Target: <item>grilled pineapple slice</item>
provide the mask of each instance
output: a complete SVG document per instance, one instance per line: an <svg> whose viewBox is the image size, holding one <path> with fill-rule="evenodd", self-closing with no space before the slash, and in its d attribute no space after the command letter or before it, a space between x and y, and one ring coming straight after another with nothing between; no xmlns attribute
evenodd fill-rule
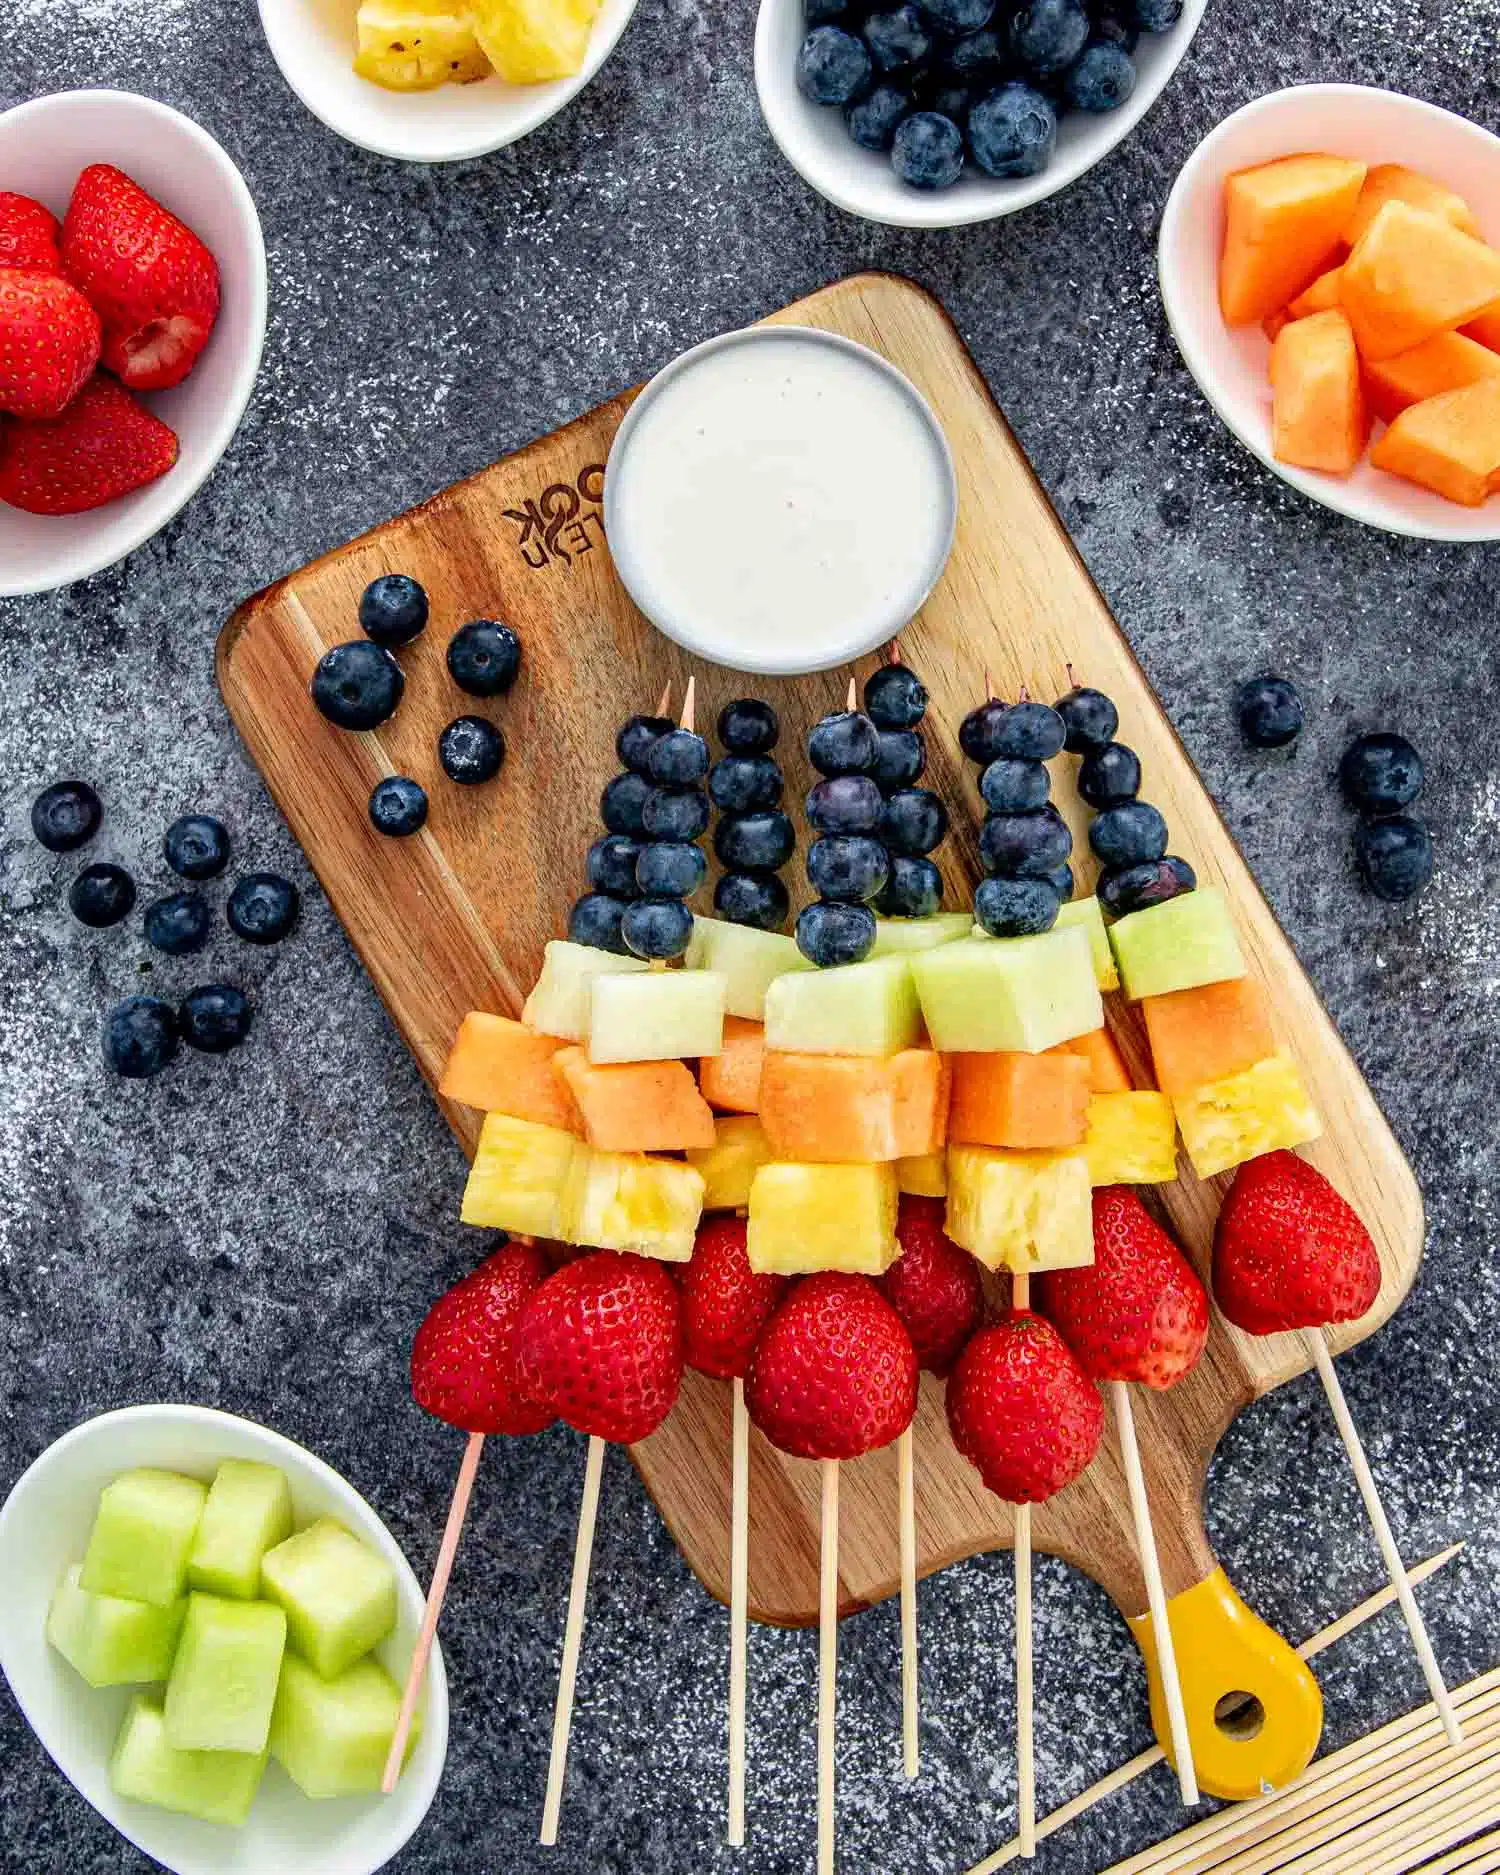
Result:
<svg viewBox="0 0 1500 1875"><path fill-rule="evenodd" d="M512 84L530 84L572 76L582 68L598 7L598 0L473 0L472 10L477 41L498 74Z"/></svg>
<svg viewBox="0 0 1500 1875"><path fill-rule="evenodd" d="M468 7L460 0L362 0L357 13L358 49L353 68L358 75L391 91L431 90L445 83L468 83L487 77L491 67L480 47Z"/></svg>

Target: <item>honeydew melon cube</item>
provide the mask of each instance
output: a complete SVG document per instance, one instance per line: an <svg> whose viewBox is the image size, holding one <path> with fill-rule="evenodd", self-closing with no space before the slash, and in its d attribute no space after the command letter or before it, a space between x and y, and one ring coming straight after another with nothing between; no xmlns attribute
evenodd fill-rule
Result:
<svg viewBox="0 0 1500 1875"><path fill-rule="evenodd" d="M1100 992L1108 993L1119 988L1120 978L1099 902L1095 895L1084 898L1069 900L1060 906L1055 929L1081 928L1087 936Z"/></svg>
<svg viewBox="0 0 1500 1875"><path fill-rule="evenodd" d="M116 1795L216 1824L239 1827L246 1821L265 1768L266 1753L184 1750L174 1747L167 1738L162 1705L158 1700L137 1694L128 1707L110 1759L109 1780Z"/></svg>
<svg viewBox="0 0 1500 1875"><path fill-rule="evenodd" d="M1086 933L1077 927L1018 938L965 940L912 956L911 966L932 1046L944 1053L1041 1052L1104 1025L1103 1007Z"/></svg>
<svg viewBox="0 0 1500 1875"><path fill-rule="evenodd" d="M1323 1131L1321 1120L1292 1056L1282 1051L1240 1072L1172 1099L1176 1120L1195 1172L1204 1179L1275 1150L1289 1150L1317 1139Z"/></svg>
<svg viewBox="0 0 1500 1875"><path fill-rule="evenodd" d="M262 1592L286 1612L288 1648L326 1679L344 1672L393 1630L398 1612L395 1575L382 1557L333 1519L325 1516L268 1552L262 1563Z"/></svg>
<svg viewBox="0 0 1500 1875"><path fill-rule="evenodd" d="M1094 1259L1091 1189L1088 1162L1083 1152L1016 1151L957 1145L948 1151L947 1234L989 1270L1020 1274L1090 1265Z"/></svg>
<svg viewBox="0 0 1500 1875"><path fill-rule="evenodd" d="M889 1056L916 1045L920 1032L920 1017L909 955L899 954L777 979L766 993L765 1044L767 1049L786 1053Z"/></svg>
<svg viewBox="0 0 1500 1875"><path fill-rule="evenodd" d="M546 1238L560 1236L562 1194L575 1154L587 1150L573 1133L496 1113L486 1115L463 1198L460 1218L468 1224Z"/></svg>
<svg viewBox="0 0 1500 1875"><path fill-rule="evenodd" d="M227 1459L221 1462L209 1491L188 1563L189 1587L225 1597L251 1599L259 1595L260 1561L266 1552L293 1532L291 1495L285 1476L275 1467L254 1461Z"/></svg>
<svg viewBox="0 0 1500 1875"><path fill-rule="evenodd" d="M307 1798L321 1800L378 1792L400 1710L400 1689L378 1661L364 1659L334 1678L324 1679L299 1658L289 1655L284 1666L270 1733L271 1753ZM414 1718L406 1753L408 1760L421 1731L420 1712Z"/></svg>
<svg viewBox="0 0 1500 1875"><path fill-rule="evenodd" d="M724 1010L727 1015L758 1022L763 1021L765 998L770 983L785 973L810 971L814 966L803 957L792 937L705 916L695 916L693 934L684 961L686 969L716 971L726 979Z"/></svg>
<svg viewBox="0 0 1500 1875"><path fill-rule="evenodd" d="M628 1251L666 1262L688 1262L703 1209L704 1179L698 1170L675 1159L586 1150L576 1156L563 1194L560 1236L566 1242L598 1248Z"/></svg>
<svg viewBox="0 0 1500 1875"><path fill-rule="evenodd" d="M142 1468L124 1472L103 1490L82 1566L79 1585L88 1593L120 1597L166 1608L184 1594L188 1561L207 1495L206 1487L196 1479L154 1468Z"/></svg>
<svg viewBox="0 0 1500 1875"><path fill-rule="evenodd" d="M969 934L972 923L969 913L938 912L921 918L876 918L876 941L870 953L871 958L912 953L960 940Z"/></svg>
<svg viewBox="0 0 1500 1875"><path fill-rule="evenodd" d="M784 1161L765 1164L755 1175L750 1192L747 1232L748 1259L753 1270L763 1274L801 1275L825 1270L874 1276L884 1273L900 1254L895 1232L898 1196L894 1165L798 1164Z"/></svg>
<svg viewBox="0 0 1500 1875"><path fill-rule="evenodd" d="M73 1565L51 1599L46 1622L46 1638L89 1685L97 1688L167 1679L186 1608L185 1598L164 1608L116 1597L89 1594L78 1585L82 1565Z"/></svg>
<svg viewBox="0 0 1500 1875"><path fill-rule="evenodd" d="M644 974L650 967L642 960L556 939L545 946L543 969L522 1013L523 1024L537 1032L579 1042L586 1041L589 1031L593 985L602 976Z"/></svg>
<svg viewBox="0 0 1500 1875"><path fill-rule="evenodd" d="M1108 931L1126 995L1133 1001L1245 976L1246 967L1229 909L1218 887L1205 886L1121 918Z"/></svg>
<svg viewBox="0 0 1500 1875"><path fill-rule="evenodd" d="M1095 1093L1090 1100L1084 1149L1093 1186L1170 1183L1176 1177L1176 1124L1171 1101L1159 1092L1141 1090Z"/></svg>
<svg viewBox="0 0 1500 1875"><path fill-rule="evenodd" d="M163 1703L167 1741L178 1750L258 1754L265 1750L287 1635L287 1619L281 1608L262 1601L241 1601L195 1592L190 1596Z"/></svg>
<svg viewBox="0 0 1500 1875"><path fill-rule="evenodd" d="M706 970L653 971L641 976L603 976L594 981L587 1053L594 1064L674 1059L679 1060L717 1056L722 1047L727 981L722 972Z"/></svg>
<svg viewBox="0 0 1500 1875"><path fill-rule="evenodd" d="M896 1163L898 1189L902 1194L927 1197L945 1197L947 1190L947 1165L946 1152L938 1151L928 1155L900 1159Z"/></svg>
<svg viewBox="0 0 1500 1875"><path fill-rule="evenodd" d="M713 1147L686 1152L687 1163L700 1173L704 1181L703 1210L743 1210L748 1204L754 1174L773 1157L759 1118L753 1115L722 1115L716 1119L716 1140Z"/></svg>

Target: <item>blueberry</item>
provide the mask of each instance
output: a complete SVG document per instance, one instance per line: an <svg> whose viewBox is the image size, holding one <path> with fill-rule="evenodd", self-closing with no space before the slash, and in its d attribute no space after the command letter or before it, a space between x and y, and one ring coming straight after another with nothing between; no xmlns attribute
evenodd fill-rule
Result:
<svg viewBox="0 0 1500 1875"><path fill-rule="evenodd" d="M974 908L977 921L991 936L1000 938L1036 935L1050 930L1056 923L1060 902L1058 893L1049 879L1036 878L1014 879L990 878L982 881L975 893Z"/></svg>
<svg viewBox="0 0 1500 1875"><path fill-rule="evenodd" d="M93 838L102 822L102 803L94 789L83 781L70 780L51 785L35 798L31 810L31 825L34 837L46 849L56 854L75 851Z"/></svg>
<svg viewBox="0 0 1500 1875"><path fill-rule="evenodd" d="M922 856L933 851L946 836L948 829L947 811L940 797L928 789L910 789L896 792L887 799L882 809L878 832L892 855Z"/></svg>
<svg viewBox="0 0 1500 1875"><path fill-rule="evenodd" d="M106 1063L120 1076L133 1079L146 1079L162 1071L175 1059L180 1045L176 1012L167 1003L152 997L131 997L116 1005L106 1017L103 1050Z"/></svg>
<svg viewBox="0 0 1500 1875"><path fill-rule="evenodd" d="M848 0L804 0L803 9L805 22L808 28L842 21L849 10Z"/></svg>
<svg viewBox="0 0 1500 1875"><path fill-rule="evenodd" d="M644 775L648 774L647 761L651 749L660 738L674 729L677 725L669 718L644 714L634 714L623 724L616 737L616 752L625 769Z"/></svg>
<svg viewBox="0 0 1500 1875"><path fill-rule="evenodd" d="M799 950L815 967L824 968L852 964L863 960L873 948L877 934L876 918L867 906L817 902L805 907L796 920L795 935Z"/></svg>
<svg viewBox="0 0 1500 1875"><path fill-rule="evenodd" d="M765 754L776 746L779 735L779 721L776 711L761 699L746 698L732 701L721 710L717 725L719 739L727 751L738 754Z"/></svg>
<svg viewBox="0 0 1500 1875"><path fill-rule="evenodd" d="M369 798L368 810L371 823L379 833L394 838L408 837L420 831L427 821L429 803L425 790L412 778L404 776L390 776L377 783Z"/></svg>
<svg viewBox="0 0 1500 1875"><path fill-rule="evenodd" d="M1153 33L1165 32L1177 23L1183 13L1183 0L1126 0L1127 16L1143 31Z"/></svg>
<svg viewBox="0 0 1500 1875"><path fill-rule="evenodd" d="M660 961L680 957L686 950L693 934L693 915L679 899L672 897L651 897L638 900L627 907L621 922L620 933L631 953L641 958Z"/></svg>
<svg viewBox="0 0 1500 1875"><path fill-rule="evenodd" d="M1044 806L1050 798L1050 778L1043 762L1001 756L988 765L980 777L980 792L988 809L995 812L1028 812Z"/></svg>
<svg viewBox="0 0 1500 1875"><path fill-rule="evenodd" d="M1183 860L1169 856L1158 860L1116 871L1108 870L1100 876L1096 889L1101 906L1113 916L1121 916L1164 902L1195 889L1196 876L1191 866Z"/></svg>
<svg viewBox="0 0 1500 1875"><path fill-rule="evenodd" d="M714 895L715 909L730 922L765 930L778 930L784 925L790 909L789 895L783 882L773 874L758 875L739 872L727 872L718 880Z"/></svg>
<svg viewBox="0 0 1500 1875"><path fill-rule="evenodd" d="M1085 802L1098 811L1122 804L1134 798L1139 790L1141 779L1141 764L1135 753L1124 744L1111 742L1084 758L1079 770L1078 789Z"/></svg>
<svg viewBox="0 0 1500 1875"><path fill-rule="evenodd" d="M1110 699L1099 691L1088 687L1076 686L1054 705L1065 724L1065 748L1068 752L1081 755L1096 753L1111 742L1118 728L1118 712Z"/></svg>
<svg viewBox="0 0 1500 1875"><path fill-rule="evenodd" d="M607 835L592 844L587 855L586 874L590 886L595 890L627 900L637 895L636 869L643 847L636 839L621 835Z"/></svg>
<svg viewBox="0 0 1500 1875"><path fill-rule="evenodd" d="M404 692L405 677L391 651L367 639L334 646L320 660L311 679L311 696L320 713L337 727L351 731L369 731L392 717Z"/></svg>
<svg viewBox="0 0 1500 1875"><path fill-rule="evenodd" d="M1407 806L1416 799L1424 782L1424 764L1414 747L1398 734L1382 732L1360 736L1343 755L1338 773L1344 794L1352 806L1364 813L1379 815Z"/></svg>
<svg viewBox="0 0 1500 1875"><path fill-rule="evenodd" d="M243 1043L248 1036L252 1020L252 1007L246 995L240 989L224 984L210 984L193 989L182 1002L178 1014L179 1024L184 1041L201 1052L218 1055L228 1053Z"/></svg>
<svg viewBox="0 0 1500 1875"><path fill-rule="evenodd" d="M1048 881L1055 889L1061 902L1066 902L1072 898L1075 887L1075 880L1071 866L1065 864L1048 875Z"/></svg>
<svg viewBox="0 0 1500 1875"><path fill-rule="evenodd" d="M989 699L968 714L962 721L959 731L960 747L967 758L983 768L1003 753L1000 743L1001 728L1008 706L998 699Z"/></svg>
<svg viewBox="0 0 1500 1875"><path fill-rule="evenodd" d="M131 875L118 865L102 863L86 867L74 881L68 893L69 908L77 920L90 928L102 929L115 925L129 915L136 903L136 887Z"/></svg>
<svg viewBox="0 0 1500 1875"><path fill-rule="evenodd" d="M885 730L914 729L923 719L929 704L928 692L916 674L902 663L889 663L879 667L866 682L864 689L865 712L878 728Z"/></svg>
<svg viewBox="0 0 1500 1875"><path fill-rule="evenodd" d="M865 20L861 33L876 71L885 74L902 74L923 66L932 52L932 37L915 5L905 4L888 11L873 12Z"/></svg>
<svg viewBox="0 0 1500 1875"><path fill-rule="evenodd" d="M838 903L865 903L880 894L890 875L891 858L881 841L868 836L848 835L828 835L816 839L808 850L806 863L809 882L821 898Z"/></svg>
<svg viewBox="0 0 1500 1875"><path fill-rule="evenodd" d="M829 777L852 774L873 775L880 761L879 732L870 718L861 712L845 710L827 715L816 724L808 736L807 753L812 765L822 774Z"/></svg>
<svg viewBox="0 0 1500 1875"><path fill-rule="evenodd" d="M939 868L929 859L902 855L891 857L887 883L875 900L875 909L884 916L913 918L930 916L941 908L943 894L942 878Z"/></svg>
<svg viewBox="0 0 1500 1875"><path fill-rule="evenodd" d="M629 951L621 932L622 920L627 907L623 900L604 893L591 893L577 899L570 913L568 927L568 941L620 955L628 955Z"/></svg>
<svg viewBox="0 0 1500 1875"><path fill-rule="evenodd" d="M642 895L687 898L699 888L707 874L707 860L702 850L696 843L688 841L655 841L642 848L636 869L636 886Z"/></svg>
<svg viewBox="0 0 1500 1875"><path fill-rule="evenodd" d="M706 830L711 816L708 796L700 788L651 788L646 795L641 816L644 832L652 839L696 841Z"/></svg>
<svg viewBox="0 0 1500 1875"><path fill-rule="evenodd" d="M1103 867L1119 870L1160 860L1166 852L1168 833L1167 823L1158 810L1146 802L1133 800L1099 812L1089 827L1089 843Z"/></svg>
<svg viewBox="0 0 1500 1875"><path fill-rule="evenodd" d="M889 150L897 128L913 107L911 96L895 85L886 83L876 86L862 98L845 108L845 122L851 139L862 148L881 153Z"/></svg>
<svg viewBox="0 0 1500 1875"><path fill-rule="evenodd" d="M879 825L884 799L875 781L865 776L844 776L818 781L806 796L806 816L811 827L819 834L866 834L874 832Z"/></svg>
<svg viewBox="0 0 1500 1875"><path fill-rule="evenodd" d="M783 778L778 764L768 756L729 755L719 760L709 772L708 789L713 802L723 811L744 812L779 806L784 790Z"/></svg>
<svg viewBox="0 0 1500 1875"><path fill-rule="evenodd" d="M454 635L447 646L446 661L450 675L459 688L476 697L489 698L508 692L516 680L521 660L521 645L517 634L502 622L488 619L477 619L464 624Z"/></svg>
<svg viewBox="0 0 1500 1875"><path fill-rule="evenodd" d="M995 11L995 0L922 0L922 10L929 22L942 33L954 38L975 33L988 25Z"/></svg>
<svg viewBox="0 0 1500 1875"><path fill-rule="evenodd" d="M271 945L284 939L296 925L300 910L300 896L295 886L283 877L269 873L251 873L239 880L231 893L226 910L230 928L243 940L260 945Z"/></svg>
<svg viewBox="0 0 1500 1875"><path fill-rule="evenodd" d="M1026 814L988 814L980 835L981 856L988 874L1011 878L1044 878L1069 860L1072 850L1072 834L1056 808L1050 805Z"/></svg>
<svg viewBox="0 0 1500 1875"><path fill-rule="evenodd" d="M1263 674L1244 683L1238 693L1236 708L1240 728L1247 741L1258 748L1277 748L1292 742L1304 727L1304 708L1295 686L1286 679Z"/></svg>
<svg viewBox="0 0 1500 1875"><path fill-rule="evenodd" d="M1130 55L1119 46L1102 41L1088 45L1066 72L1063 85L1063 97L1071 108L1094 114L1107 113L1122 106L1134 92L1137 76L1136 67Z"/></svg>
<svg viewBox="0 0 1500 1875"><path fill-rule="evenodd" d="M989 175L999 178L1023 178L1041 173L1048 165L1056 147L1057 117L1055 107L1047 97L1027 84L1010 82L989 93L971 108L968 121L969 146L975 162Z"/></svg>
<svg viewBox="0 0 1500 1875"><path fill-rule="evenodd" d="M1133 19L1126 17L1130 10L1130 0L1110 0L1108 5L1092 5L1090 9L1092 22L1091 37L1094 42L1114 45L1132 55L1139 44L1140 29Z"/></svg>
<svg viewBox="0 0 1500 1875"><path fill-rule="evenodd" d="M1433 873L1433 846L1426 826L1411 816L1397 815L1360 823L1356 831L1355 844L1359 866L1371 891L1382 900L1396 903L1411 898L1427 885Z"/></svg>
<svg viewBox="0 0 1500 1875"><path fill-rule="evenodd" d="M645 835L643 811L646 800L653 791L647 781L637 773L627 772L613 777L601 792L600 813L603 824L609 832L634 838Z"/></svg>
<svg viewBox="0 0 1500 1875"><path fill-rule="evenodd" d="M838 25L816 26L804 39L796 60L796 81L801 92L812 103L824 105L846 105L859 96L869 85L873 71L871 56L862 40Z"/></svg>
<svg viewBox="0 0 1500 1875"><path fill-rule="evenodd" d="M449 723L441 733L438 743L439 760L444 771L453 782L466 786L480 785L490 781L498 774L506 755L505 739L499 728L486 719L475 716L462 716Z"/></svg>
<svg viewBox="0 0 1500 1875"><path fill-rule="evenodd" d="M999 81L1005 68L1007 55L1000 37L995 31L987 29L962 37L946 47L941 59L941 72L952 82L971 87L990 87Z"/></svg>
<svg viewBox="0 0 1500 1875"><path fill-rule="evenodd" d="M695 786L708 774L711 759L707 742L691 730L674 727L654 741L646 755L646 774L657 786L678 787Z"/></svg>
<svg viewBox="0 0 1500 1875"><path fill-rule="evenodd" d="M1080 0L1030 0L1013 14L1010 27L1010 43L1013 54L1030 73L1044 77L1062 72L1074 62L1085 47L1091 29L1088 16Z"/></svg>
<svg viewBox="0 0 1500 1875"><path fill-rule="evenodd" d="M938 84L928 91L923 100L924 107L962 127L966 123L971 101L971 93L965 86Z"/></svg>
<svg viewBox="0 0 1500 1875"><path fill-rule="evenodd" d="M888 794L915 784L926 770L927 752L921 732L911 729L881 729L880 733L881 751L880 760L873 777L881 791Z"/></svg>
<svg viewBox="0 0 1500 1875"><path fill-rule="evenodd" d="M795 831L789 817L781 810L765 810L749 814L721 818L715 830L714 848L719 861L728 871L773 872L784 866L795 848Z"/></svg>
<svg viewBox="0 0 1500 1875"><path fill-rule="evenodd" d="M427 594L415 579L401 574L389 574L376 579L363 591L358 610L359 623L368 638L381 646L392 647L410 642L426 627L429 614Z"/></svg>
<svg viewBox="0 0 1500 1875"><path fill-rule="evenodd" d="M147 907L144 918L144 931L147 941L153 948L173 956L191 954L201 949L208 941L212 926L212 913L206 900L198 892L182 892L160 898Z"/></svg>
<svg viewBox="0 0 1500 1875"><path fill-rule="evenodd" d="M1065 724L1056 710L1045 704L1023 701L1009 707L999 727L996 756L1024 760L1049 761L1062 751L1066 736Z"/></svg>
<svg viewBox="0 0 1500 1875"><path fill-rule="evenodd" d="M892 142L891 162L897 176L910 187L926 190L938 190L952 186L961 176L964 158L963 133L952 119L931 111L919 111L906 118L899 127Z"/></svg>

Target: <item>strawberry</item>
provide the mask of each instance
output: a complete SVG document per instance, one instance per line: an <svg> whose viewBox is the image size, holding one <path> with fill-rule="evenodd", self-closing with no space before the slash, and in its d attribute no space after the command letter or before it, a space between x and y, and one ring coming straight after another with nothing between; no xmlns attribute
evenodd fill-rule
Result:
<svg viewBox="0 0 1500 1875"><path fill-rule="evenodd" d="M896 1233L902 1252L895 1264L875 1281L910 1333L921 1368L946 1378L983 1317L983 1290L977 1264L948 1237L943 1227L945 1206L941 1199L901 1197Z"/></svg>
<svg viewBox="0 0 1500 1875"><path fill-rule="evenodd" d="M30 268L55 273L60 271L59 225L55 217L41 204L25 195L0 190L0 267Z"/></svg>
<svg viewBox="0 0 1500 1875"><path fill-rule="evenodd" d="M1103 1409L1099 1393L1054 1327L1031 1311L1013 1311L975 1336L963 1352L947 1386L947 1411L951 1433L958 1450L974 1464L989 1489L1011 1503L1039 1503L1069 1485L1092 1462L1102 1433Z"/></svg>
<svg viewBox="0 0 1500 1875"><path fill-rule="evenodd" d="M849 1460L891 1443L912 1423L918 1398L918 1364L912 1342L898 1315L869 1278L820 1272L799 1282L769 1323L756 1345L746 1378L746 1402L753 1421L777 1448L796 1457Z"/></svg>
<svg viewBox="0 0 1500 1875"><path fill-rule="evenodd" d="M686 1364L718 1380L744 1376L758 1337L786 1295L790 1282L786 1277L753 1273L747 1257L747 1229L745 1219L726 1215L705 1221L698 1232L692 1259L681 1272Z"/></svg>
<svg viewBox="0 0 1500 1875"><path fill-rule="evenodd" d="M514 1347L517 1324L525 1303L546 1278L548 1265L542 1252L530 1244L512 1243L490 1257L437 1301L417 1332L411 1356L411 1386L416 1404L445 1422L469 1433L522 1435L540 1432L553 1422L555 1414L531 1395L518 1377Z"/></svg>
<svg viewBox="0 0 1500 1875"><path fill-rule="evenodd" d="M0 446L0 501L35 514L64 515L89 510L154 481L174 465L179 450L175 433L110 379L95 375L63 413L49 421L11 424ZM0 270L0 296L6 274Z"/></svg>
<svg viewBox="0 0 1500 1875"><path fill-rule="evenodd" d="M134 390L158 390L176 385L188 375L211 335L219 305L219 275L214 257L196 235L116 167L98 163L82 171L64 218L61 250L63 270L94 306L103 324L103 364Z"/></svg>
<svg viewBox="0 0 1500 1875"><path fill-rule="evenodd" d="M1139 1382L1156 1389L1170 1388L1197 1364L1206 1343L1210 1310L1203 1286L1178 1247L1147 1212L1136 1190L1127 1186L1097 1188L1093 1194L1094 1265L1044 1273L1038 1279L1038 1302L1093 1380Z"/></svg>
<svg viewBox="0 0 1500 1875"><path fill-rule="evenodd" d="M1214 1294L1225 1317L1246 1332L1261 1335L1358 1319L1374 1305L1380 1287L1381 1267L1374 1244L1354 1210L1321 1173L1289 1151L1276 1151L1242 1165L1236 1175L1214 1231L1213 1277Z"/></svg>
<svg viewBox="0 0 1500 1875"><path fill-rule="evenodd" d="M0 267L0 410L22 418L41 420L56 417L68 406L91 376L100 355L100 321L85 298L66 279L38 268Z"/></svg>
<svg viewBox="0 0 1500 1875"><path fill-rule="evenodd" d="M677 1286L662 1266L646 1257L613 1251L597 1251L552 1273L528 1300L517 1329L518 1371L523 1384L577 1431L627 1445L648 1437L665 1421L677 1399L683 1371L681 1306Z"/></svg>

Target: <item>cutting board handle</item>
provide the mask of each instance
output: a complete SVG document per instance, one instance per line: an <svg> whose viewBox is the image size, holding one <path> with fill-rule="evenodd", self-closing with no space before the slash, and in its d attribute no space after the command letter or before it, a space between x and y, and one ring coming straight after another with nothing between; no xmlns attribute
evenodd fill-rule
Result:
<svg viewBox="0 0 1500 1875"><path fill-rule="evenodd" d="M1286 1786L1304 1771L1316 1752L1323 1725L1323 1702L1317 1680L1295 1651L1244 1603L1220 1567L1195 1586L1172 1597L1167 1606L1198 1780L1204 1791L1222 1799L1243 1800ZM1171 1759L1170 1736L1150 1613L1129 1620L1147 1666L1152 1721L1157 1737Z"/></svg>

